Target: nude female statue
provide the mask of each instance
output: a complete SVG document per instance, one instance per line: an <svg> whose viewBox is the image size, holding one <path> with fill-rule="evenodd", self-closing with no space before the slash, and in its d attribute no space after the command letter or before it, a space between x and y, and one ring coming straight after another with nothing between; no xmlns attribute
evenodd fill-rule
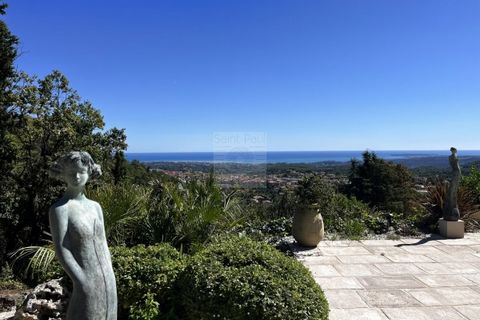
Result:
<svg viewBox="0 0 480 320"><path fill-rule="evenodd" d="M452 169L452 176L451 180L448 185L447 193L447 197L443 212L443 216L444 220L451 221L458 221L460 217L460 213L458 208L457 199L458 190L461 178L461 171L457 154L457 149L453 147L450 149L452 153L449 157L449 162Z"/></svg>
<svg viewBox="0 0 480 320"><path fill-rule="evenodd" d="M50 170L53 176L63 179L67 184L65 195L51 207L49 213L51 232L55 247L56 254L61 264L73 282L73 291L70 299L66 319L71 320L79 319L86 320L112 320L117 319L117 298L115 278L105 234L102 209L98 203L86 198L84 188L89 178L95 178L101 174L100 166L96 164L87 152L70 152L59 159Z"/></svg>

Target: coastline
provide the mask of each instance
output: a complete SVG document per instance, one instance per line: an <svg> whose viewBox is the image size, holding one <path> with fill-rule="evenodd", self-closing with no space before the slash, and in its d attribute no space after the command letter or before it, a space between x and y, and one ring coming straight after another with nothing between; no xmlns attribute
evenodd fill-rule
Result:
<svg viewBox="0 0 480 320"><path fill-rule="evenodd" d="M168 162L172 163L223 164L248 164L252 165L271 164L293 164L340 165L348 163L353 159L361 160L363 151L272 151L260 152L166 152L144 153L126 153L127 160L131 161L135 160L144 163L163 163ZM419 166L426 165L439 166L448 165L448 160L449 150L443 150L439 151L431 150L410 151L406 150L394 150L392 151L374 151L380 158L409 166ZM464 151L459 151L460 158L463 164L476 161L480 161L480 150L466 150Z"/></svg>

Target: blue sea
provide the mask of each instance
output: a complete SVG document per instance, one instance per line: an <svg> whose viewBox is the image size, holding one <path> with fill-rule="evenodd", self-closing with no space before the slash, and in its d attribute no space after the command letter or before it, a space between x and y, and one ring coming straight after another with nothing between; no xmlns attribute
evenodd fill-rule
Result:
<svg viewBox="0 0 480 320"><path fill-rule="evenodd" d="M265 152L169 152L147 153L126 153L127 160L137 160L141 162L221 162L244 163L256 164L261 163L309 163L333 161L336 162L346 162L352 159L361 159L363 151L269 151ZM432 151L400 151L374 151L380 157L389 160L428 157L449 156L450 150ZM458 150L459 157L474 156L480 156L480 150Z"/></svg>

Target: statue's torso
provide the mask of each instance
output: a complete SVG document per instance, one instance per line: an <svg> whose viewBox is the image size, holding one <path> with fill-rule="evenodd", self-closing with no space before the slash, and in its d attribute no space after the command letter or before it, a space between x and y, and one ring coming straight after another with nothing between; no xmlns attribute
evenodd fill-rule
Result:
<svg viewBox="0 0 480 320"><path fill-rule="evenodd" d="M85 274L85 281L82 283L74 283L74 292L72 300L79 300L71 302L83 305L78 311L76 306L72 305L72 310L69 309L68 319L115 319L107 315L116 315L116 290L115 279L111 263L110 254L108 248L100 211L96 203L87 199L84 199L79 201L71 200L66 203L59 209L63 211L68 218L68 227L66 238L68 238L69 248L78 264Z"/></svg>

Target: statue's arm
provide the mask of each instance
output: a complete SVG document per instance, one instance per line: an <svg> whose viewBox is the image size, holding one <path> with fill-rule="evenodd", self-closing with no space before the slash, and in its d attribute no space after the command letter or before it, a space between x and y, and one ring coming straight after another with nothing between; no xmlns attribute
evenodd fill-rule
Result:
<svg viewBox="0 0 480 320"><path fill-rule="evenodd" d="M104 227L104 220L103 211L99 203L95 202L96 209L97 211L98 217Z"/></svg>
<svg viewBox="0 0 480 320"><path fill-rule="evenodd" d="M107 236L106 231L105 225L104 224L104 220L103 211L100 205L96 202L95 203L95 204L99 220L100 220L102 227L104 231L105 237ZM110 265L111 263L111 258L109 250L107 250L107 256L110 261ZM106 245L108 249L108 245L106 241Z"/></svg>
<svg viewBox="0 0 480 320"><path fill-rule="evenodd" d="M67 234L68 224L68 219L66 215L59 211L54 208L50 208L49 217L52 237L55 247L55 251L57 256L68 275L71 277L74 282L83 282L84 278L84 273L82 269L76 260L72 253L68 247L69 242Z"/></svg>

